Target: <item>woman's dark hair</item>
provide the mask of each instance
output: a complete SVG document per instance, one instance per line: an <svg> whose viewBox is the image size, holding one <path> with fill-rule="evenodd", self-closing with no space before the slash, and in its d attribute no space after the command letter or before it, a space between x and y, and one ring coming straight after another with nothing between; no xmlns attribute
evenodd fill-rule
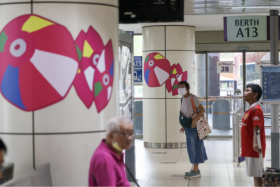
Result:
<svg viewBox="0 0 280 187"><path fill-rule="evenodd" d="M262 91L261 87L257 84L249 84L245 87L248 88L246 87L250 87L253 93L257 93L258 94L257 97L257 101L259 101L259 99L260 99L262 95Z"/></svg>
<svg viewBox="0 0 280 187"><path fill-rule="evenodd" d="M188 89L190 88L189 83L185 81L180 81L182 82L179 82L178 86L182 84L183 84L187 87L185 88Z"/></svg>
<svg viewBox="0 0 280 187"><path fill-rule="evenodd" d="M7 150L7 149L5 145L1 139L0 140L0 150L4 150L6 154Z"/></svg>

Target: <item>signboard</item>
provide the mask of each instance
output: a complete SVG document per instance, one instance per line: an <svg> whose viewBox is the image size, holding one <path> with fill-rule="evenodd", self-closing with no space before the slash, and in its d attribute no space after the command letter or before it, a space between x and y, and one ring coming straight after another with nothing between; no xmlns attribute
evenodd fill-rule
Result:
<svg viewBox="0 0 280 187"><path fill-rule="evenodd" d="M255 71L256 73L260 73L260 66L265 65L269 65L270 63L270 61L268 60L265 60L261 61L256 61L255 66Z"/></svg>
<svg viewBox="0 0 280 187"><path fill-rule="evenodd" d="M280 101L280 88L279 84L280 76L280 66L278 65L263 65L261 68L261 81L263 92L261 100L262 102L271 103L279 103Z"/></svg>
<svg viewBox="0 0 280 187"><path fill-rule="evenodd" d="M142 56L134 56L134 82L137 83L142 83L142 67L143 69L142 60Z"/></svg>
<svg viewBox="0 0 280 187"><path fill-rule="evenodd" d="M217 73L233 73L233 63L232 61L228 61L220 62L222 61L217 61Z"/></svg>
<svg viewBox="0 0 280 187"><path fill-rule="evenodd" d="M134 82L142 83L142 69L134 69Z"/></svg>
<svg viewBox="0 0 280 187"><path fill-rule="evenodd" d="M224 40L227 41L258 41L267 40L268 38L267 25L269 24L267 23L268 17L266 16L234 16L230 17L224 17Z"/></svg>
<svg viewBox="0 0 280 187"><path fill-rule="evenodd" d="M142 70L142 56L134 56L134 68L141 68Z"/></svg>

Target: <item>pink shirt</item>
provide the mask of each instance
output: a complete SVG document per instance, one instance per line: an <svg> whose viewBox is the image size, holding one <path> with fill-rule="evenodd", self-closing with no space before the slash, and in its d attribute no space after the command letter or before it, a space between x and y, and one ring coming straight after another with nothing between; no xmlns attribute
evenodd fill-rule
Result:
<svg viewBox="0 0 280 187"><path fill-rule="evenodd" d="M89 186L130 186L130 184L127 178L125 170L125 165L123 162L123 153L121 157L114 153L112 149L105 143L105 140L102 140L100 144L93 154L90 164L89 179L89 183L88 181ZM93 175L96 180L96 182L93 178Z"/></svg>

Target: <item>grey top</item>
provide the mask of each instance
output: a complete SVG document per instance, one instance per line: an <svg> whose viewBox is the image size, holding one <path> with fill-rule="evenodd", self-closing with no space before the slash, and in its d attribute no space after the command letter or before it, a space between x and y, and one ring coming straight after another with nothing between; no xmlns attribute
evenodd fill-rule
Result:
<svg viewBox="0 0 280 187"><path fill-rule="evenodd" d="M189 118L191 118L194 113L194 111L192 107L191 98L193 95L193 99L196 109L201 104L197 96L190 94L187 98L183 98L182 103L180 107L180 111L183 113L184 117Z"/></svg>

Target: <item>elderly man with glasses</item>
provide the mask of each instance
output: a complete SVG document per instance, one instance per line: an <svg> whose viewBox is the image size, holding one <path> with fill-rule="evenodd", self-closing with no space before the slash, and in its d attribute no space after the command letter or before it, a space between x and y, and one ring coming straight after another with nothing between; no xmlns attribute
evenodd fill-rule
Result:
<svg viewBox="0 0 280 187"><path fill-rule="evenodd" d="M134 129L131 121L126 118L122 116L118 116L110 119L107 123L107 132L106 130L107 135L106 139L102 140L100 144L93 154L90 164L89 177L89 186L131 186L126 176L124 160L122 151L131 147L133 141L134 133Z"/></svg>

